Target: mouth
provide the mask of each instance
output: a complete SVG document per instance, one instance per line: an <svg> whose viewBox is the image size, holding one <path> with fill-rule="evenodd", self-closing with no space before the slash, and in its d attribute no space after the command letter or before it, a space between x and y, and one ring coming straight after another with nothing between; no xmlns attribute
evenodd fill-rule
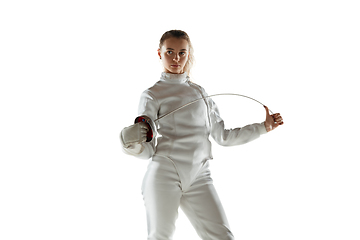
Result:
<svg viewBox="0 0 360 240"><path fill-rule="evenodd" d="M171 67L179 67L181 65L171 65Z"/></svg>

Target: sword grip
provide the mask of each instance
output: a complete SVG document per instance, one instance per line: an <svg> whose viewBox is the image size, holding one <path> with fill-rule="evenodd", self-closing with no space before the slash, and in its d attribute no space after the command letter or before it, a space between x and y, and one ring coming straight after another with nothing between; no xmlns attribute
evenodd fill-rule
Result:
<svg viewBox="0 0 360 240"><path fill-rule="evenodd" d="M145 122L149 128L148 132L147 133L147 138L146 142L150 142L153 138L153 132L151 127L149 123L150 119L148 117L144 116L140 116L136 118L134 123L143 122Z"/></svg>

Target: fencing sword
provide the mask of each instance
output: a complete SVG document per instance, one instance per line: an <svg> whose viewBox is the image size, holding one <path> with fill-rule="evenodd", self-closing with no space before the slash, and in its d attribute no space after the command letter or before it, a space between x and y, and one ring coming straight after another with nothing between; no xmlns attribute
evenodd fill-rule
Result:
<svg viewBox="0 0 360 240"><path fill-rule="evenodd" d="M265 107L265 105L260 102L259 101L255 99L244 95L233 93L223 93L219 94L215 94L203 97L192 101L177 108L161 116L154 120L154 122L158 121L163 118L169 115L174 113L179 110L197 102L204 99L212 97L217 96L223 95L238 96L247 98L257 102ZM270 113L273 115L273 113L269 108Z"/></svg>

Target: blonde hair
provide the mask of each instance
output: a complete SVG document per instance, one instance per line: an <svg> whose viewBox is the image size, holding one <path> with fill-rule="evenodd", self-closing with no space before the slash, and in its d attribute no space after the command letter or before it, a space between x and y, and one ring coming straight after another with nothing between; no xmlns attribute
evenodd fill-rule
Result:
<svg viewBox="0 0 360 240"><path fill-rule="evenodd" d="M184 39L188 42L189 50L189 54L188 59L184 67L184 72L187 72L190 77L190 72L195 62L194 55L194 51L190 38L187 33L181 30L171 30L166 32L162 35L162 36L160 40L159 47L161 49L166 39L172 38L172 37L180 39Z"/></svg>

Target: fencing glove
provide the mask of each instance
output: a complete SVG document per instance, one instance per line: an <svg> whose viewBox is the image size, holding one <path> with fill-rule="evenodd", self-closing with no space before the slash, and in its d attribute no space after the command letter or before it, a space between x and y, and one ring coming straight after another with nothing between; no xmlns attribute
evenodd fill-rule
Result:
<svg viewBox="0 0 360 240"><path fill-rule="evenodd" d="M140 122L135 124L128 127L125 127L121 132L121 140L124 147L127 148L134 144L139 144L143 142L146 142L147 138L147 133L149 129L148 125L144 122Z"/></svg>

